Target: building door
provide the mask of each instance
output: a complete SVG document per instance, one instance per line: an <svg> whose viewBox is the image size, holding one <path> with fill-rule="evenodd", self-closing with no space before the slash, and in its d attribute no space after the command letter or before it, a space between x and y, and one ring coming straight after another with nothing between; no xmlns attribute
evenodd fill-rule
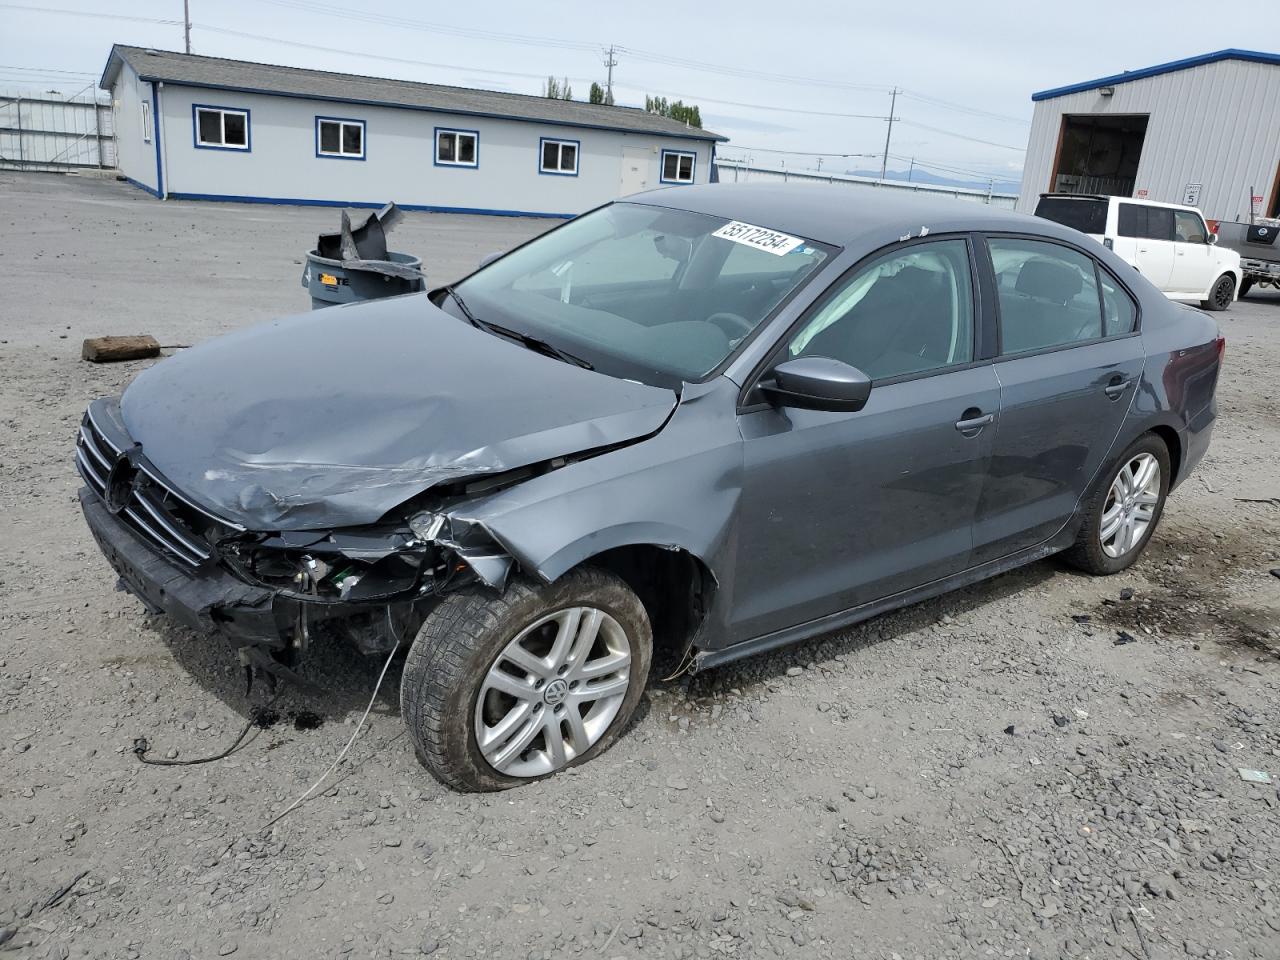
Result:
<svg viewBox="0 0 1280 960"><path fill-rule="evenodd" d="M644 147L623 146L622 167L619 195L625 196L648 189L650 177L650 150Z"/></svg>

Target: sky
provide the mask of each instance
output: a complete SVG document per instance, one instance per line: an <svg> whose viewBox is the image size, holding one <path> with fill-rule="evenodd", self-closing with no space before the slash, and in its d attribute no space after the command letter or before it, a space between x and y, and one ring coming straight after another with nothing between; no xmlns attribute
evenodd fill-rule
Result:
<svg viewBox="0 0 1280 960"><path fill-rule="evenodd" d="M718 154L764 166L839 172L880 168L893 89L898 89L888 168L905 169L910 162L937 175L968 179L1017 180L1028 135L1033 92L1228 47L1280 52L1280 0L1232 0L1230 16L1215 17L1204 0L1074 0L1069 5L1022 0L917 0L902 4L829 1L802 4L763 0L687 4L485 0L469 3L410 2L406 0L190 0L194 53L537 95L548 73L568 78L577 99L585 99L591 81L605 83L605 50L615 46L614 90L617 104L642 105L647 94L699 104L704 127L732 138ZM114 42L181 51L183 47L182 0L29 0L21 4L0 0L0 89L58 90L69 95L95 81Z"/></svg>

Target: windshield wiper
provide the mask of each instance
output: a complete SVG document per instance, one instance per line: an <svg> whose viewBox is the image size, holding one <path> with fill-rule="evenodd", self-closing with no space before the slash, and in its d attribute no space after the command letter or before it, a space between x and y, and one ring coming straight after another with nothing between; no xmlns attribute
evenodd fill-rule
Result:
<svg viewBox="0 0 1280 960"><path fill-rule="evenodd" d="M595 366L585 359L568 352L538 337L520 332L489 321L481 320L470 310L463 299L453 286L445 286L444 290L455 302L467 321L473 326L513 340L528 348L545 355L593 371Z"/></svg>
<svg viewBox="0 0 1280 960"><path fill-rule="evenodd" d="M443 288L447 295L452 298L457 305L467 321L477 328L481 328L481 322L470 310L461 296L451 284Z"/></svg>
<svg viewBox="0 0 1280 960"><path fill-rule="evenodd" d="M594 370L594 365L585 359L577 356L556 346L545 340L532 335L520 332L489 321L475 320L476 325L502 336L507 337L535 351L559 360L576 365L585 369Z"/></svg>

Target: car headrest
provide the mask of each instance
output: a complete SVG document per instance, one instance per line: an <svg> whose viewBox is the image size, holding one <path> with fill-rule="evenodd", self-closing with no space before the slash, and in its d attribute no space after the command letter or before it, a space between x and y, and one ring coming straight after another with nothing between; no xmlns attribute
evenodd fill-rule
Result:
<svg viewBox="0 0 1280 960"><path fill-rule="evenodd" d="M1026 261L1020 269L1015 286L1016 291L1035 298L1045 299L1058 304L1065 304L1078 294L1084 284L1078 271L1062 264L1047 259L1032 259Z"/></svg>

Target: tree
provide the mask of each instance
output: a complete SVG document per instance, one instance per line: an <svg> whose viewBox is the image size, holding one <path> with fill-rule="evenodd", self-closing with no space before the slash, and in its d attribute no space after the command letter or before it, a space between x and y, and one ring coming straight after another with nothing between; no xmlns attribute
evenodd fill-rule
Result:
<svg viewBox="0 0 1280 960"><path fill-rule="evenodd" d="M592 82L589 92L589 102L593 104L604 104L606 99L606 92L598 83Z"/></svg>
<svg viewBox="0 0 1280 960"><path fill-rule="evenodd" d="M686 105L681 100L669 101L664 97L656 97L646 96L645 107L646 112L666 117L696 128L702 127L699 107L695 105Z"/></svg>
<svg viewBox="0 0 1280 960"><path fill-rule="evenodd" d="M543 89L543 96L552 99L573 100L572 89L566 78L559 80L549 75Z"/></svg>

